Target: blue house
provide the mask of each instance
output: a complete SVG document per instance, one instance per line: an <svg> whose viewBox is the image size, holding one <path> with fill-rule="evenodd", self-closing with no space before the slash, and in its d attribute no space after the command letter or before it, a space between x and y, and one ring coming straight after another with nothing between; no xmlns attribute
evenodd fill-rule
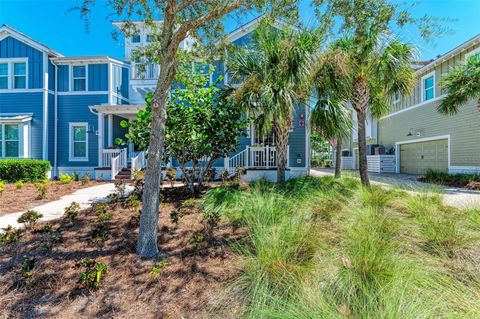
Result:
<svg viewBox="0 0 480 319"><path fill-rule="evenodd" d="M113 179L135 169L145 166L145 154L137 151L131 143L126 148L119 148L114 144L115 138L124 137L126 130L119 125L122 120L135 120L136 113L144 107L145 95L154 90L159 72L159 65L149 64L144 68L139 68L139 63L122 61L106 56L82 56L66 57L11 27L4 25L0 28L0 158L28 158L49 160L52 166L51 177L56 177L63 173L87 174L98 179ZM273 134L258 134L252 124L246 137L240 137L241 144L236 152L216 163L217 172L227 169L233 171L239 166L247 168L245 179L252 180L263 176L273 180L276 175L276 159L275 138ZM287 177L308 175L310 159L309 134L309 106L297 106L289 139ZM236 45L248 45L252 40L252 33L261 19L255 19L229 34L227 39ZM139 23L139 34L125 38L125 60L129 61L134 49L149 42L148 30ZM228 83L228 74L224 61L215 61L216 73L212 77L224 76L224 81ZM181 43L181 48L187 48L193 43L190 38ZM115 27L121 27L122 22L114 22ZM283 27L282 22L277 22L275 27ZM175 160L168 164L175 166Z"/></svg>

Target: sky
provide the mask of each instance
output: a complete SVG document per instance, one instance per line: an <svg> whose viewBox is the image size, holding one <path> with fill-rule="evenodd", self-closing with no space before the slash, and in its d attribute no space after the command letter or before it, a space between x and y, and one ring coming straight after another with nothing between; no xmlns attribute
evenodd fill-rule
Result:
<svg viewBox="0 0 480 319"><path fill-rule="evenodd" d="M112 33L115 29L110 21L117 18L110 16L111 9L106 6L106 0L98 0L92 14L88 31L85 23L80 17L80 12L73 9L81 4L81 0L0 0L0 25L7 24L66 56L93 55L107 55L123 60L123 39L113 40ZM448 25L452 32L427 43L418 36L418 32L412 27L401 31L401 38L416 45L419 50L419 59L428 60L448 51L480 33L480 0L421 0L411 11L416 18L426 15L442 18L448 18L452 20ZM312 9L309 5L310 1L303 0L300 9L300 16L303 23L310 26L315 25L315 17ZM238 27L239 20L234 19L225 19L225 30L230 31ZM242 18L243 22L254 19L256 15L252 13ZM401 1L408 4L419 1L407 1Z"/></svg>

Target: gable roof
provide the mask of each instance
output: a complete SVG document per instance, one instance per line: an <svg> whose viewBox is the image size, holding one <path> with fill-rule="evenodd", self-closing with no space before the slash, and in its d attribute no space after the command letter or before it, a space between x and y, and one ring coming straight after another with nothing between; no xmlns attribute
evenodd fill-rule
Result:
<svg viewBox="0 0 480 319"><path fill-rule="evenodd" d="M8 36L11 36L16 39L20 41L25 43L30 46L41 51L46 52L50 55L57 57L62 57L63 55L41 43L37 41L15 29L5 24L0 27L0 40L2 40Z"/></svg>
<svg viewBox="0 0 480 319"><path fill-rule="evenodd" d="M232 42L253 31L260 23L265 16L266 15L262 15L254 19L239 27L228 34L226 38L227 42ZM275 27L282 29L290 28L296 31L300 31L299 27L292 25L280 19L276 18L272 24Z"/></svg>

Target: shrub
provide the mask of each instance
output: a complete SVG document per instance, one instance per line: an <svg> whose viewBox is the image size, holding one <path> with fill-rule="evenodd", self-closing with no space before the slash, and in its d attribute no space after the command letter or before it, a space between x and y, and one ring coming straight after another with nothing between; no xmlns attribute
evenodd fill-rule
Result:
<svg viewBox="0 0 480 319"><path fill-rule="evenodd" d="M229 171L226 169L221 172L220 177L222 179L222 183L225 184L226 184L230 175Z"/></svg>
<svg viewBox="0 0 480 319"><path fill-rule="evenodd" d="M134 179L133 183L134 189L134 193L141 197L143 193L144 183L144 172L140 170L135 170L133 174L133 179Z"/></svg>
<svg viewBox="0 0 480 319"><path fill-rule="evenodd" d="M128 196L124 203L124 207L129 209L136 210L140 207L141 203L141 202L136 194L132 194Z"/></svg>
<svg viewBox="0 0 480 319"><path fill-rule="evenodd" d="M21 181L17 181L16 183L16 187L17 189L21 189L23 186L23 182Z"/></svg>
<svg viewBox="0 0 480 319"><path fill-rule="evenodd" d="M81 274L78 280L76 285L77 289L84 289L82 288L90 289L94 289L98 288L104 275L108 274L108 269L106 264L102 261L97 262L96 260L89 258L82 258L76 265L77 268L82 268L85 270Z"/></svg>
<svg viewBox="0 0 480 319"><path fill-rule="evenodd" d="M0 196L2 194L5 188L5 184L1 181L0 182Z"/></svg>
<svg viewBox="0 0 480 319"><path fill-rule="evenodd" d="M45 199L48 191L47 186L45 183L38 183L34 185L37 190L37 199L42 200L40 199Z"/></svg>
<svg viewBox="0 0 480 319"><path fill-rule="evenodd" d="M25 182L36 182L41 181L47 178L47 174L50 169L50 162L48 161L28 159L2 159L0 162L0 180L4 180L8 182L24 181Z"/></svg>
<svg viewBox="0 0 480 319"><path fill-rule="evenodd" d="M33 283L32 277L33 275L33 270L35 266L35 258L31 257L26 257L28 258L23 259L21 263L20 275L24 278L26 284L28 285L32 285Z"/></svg>
<svg viewBox="0 0 480 319"><path fill-rule="evenodd" d="M83 186L87 185L90 181L90 175L87 173L86 173L82 176L81 183Z"/></svg>
<svg viewBox="0 0 480 319"><path fill-rule="evenodd" d="M72 175L66 174L60 174L59 178L61 183L64 184L69 184L75 181L76 176L75 173L70 174Z"/></svg>
<svg viewBox="0 0 480 319"><path fill-rule="evenodd" d="M17 242L20 238L22 234L22 233L21 229L16 228L10 225L7 226L7 227L3 229L4 231L0 233L0 245L4 245Z"/></svg>
<svg viewBox="0 0 480 319"><path fill-rule="evenodd" d="M166 176L170 183L172 188L174 185L174 181L176 180L177 170L176 168L171 167L166 169Z"/></svg>
<svg viewBox="0 0 480 319"><path fill-rule="evenodd" d="M100 224L101 225L96 225L92 231L90 233L91 238L91 242L98 245L103 245L103 243L107 241L109 238L110 227L106 225Z"/></svg>
<svg viewBox="0 0 480 319"><path fill-rule="evenodd" d="M450 174L443 172L436 171L429 169L426 173L423 181L436 184L447 185L458 187L463 187L474 186L480 182L480 175L476 174Z"/></svg>
<svg viewBox="0 0 480 319"><path fill-rule="evenodd" d="M20 216L17 220L18 224L19 223L25 224L26 228L31 229L35 226L36 223L43 215L35 211L31 210L28 210Z"/></svg>
<svg viewBox="0 0 480 319"><path fill-rule="evenodd" d="M111 217L110 213L108 211L109 206L105 203L95 203L93 206L94 213L98 215L98 219L97 220L101 222L104 221L109 220Z"/></svg>
<svg viewBox="0 0 480 319"><path fill-rule="evenodd" d="M76 202L72 202L69 206L65 207L64 212L65 217L67 217L72 223L77 219L78 213L80 209L80 205Z"/></svg>
<svg viewBox="0 0 480 319"><path fill-rule="evenodd" d="M121 180L119 180L115 182L114 185L119 198L124 198L126 193L126 184Z"/></svg>
<svg viewBox="0 0 480 319"><path fill-rule="evenodd" d="M166 259L161 259L160 261L156 262L150 273L150 274L153 280L158 279L159 276L162 270L168 266L168 260Z"/></svg>

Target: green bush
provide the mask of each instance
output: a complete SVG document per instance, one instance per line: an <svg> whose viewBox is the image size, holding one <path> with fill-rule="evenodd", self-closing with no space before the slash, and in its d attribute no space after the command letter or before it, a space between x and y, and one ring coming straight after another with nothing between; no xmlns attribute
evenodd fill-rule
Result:
<svg viewBox="0 0 480 319"><path fill-rule="evenodd" d="M2 194L5 188L5 184L4 183L0 181L0 196Z"/></svg>
<svg viewBox="0 0 480 319"><path fill-rule="evenodd" d="M77 289L94 289L98 288L102 280L102 276L108 275L108 268L104 261L97 261L93 259L89 258L84 258L79 261L76 265L77 268L83 268L84 270L81 274L77 282Z"/></svg>
<svg viewBox="0 0 480 319"><path fill-rule="evenodd" d="M17 220L18 224L19 223L25 224L26 228L31 229L33 229L34 226L39 219L43 217L43 215L33 210L28 210L20 216Z"/></svg>
<svg viewBox="0 0 480 319"><path fill-rule="evenodd" d="M16 183L16 187L17 189L21 189L23 186L23 182L21 181L17 181Z"/></svg>
<svg viewBox="0 0 480 319"><path fill-rule="evenodd" d="M67 174L60 174L59 178L61 183L64 184L69 184L76 180L76 176L73 172L71 175Z"/></svg>
<svg viewBox="0 0 480 319"><path fill-rule="evenodd" d="M47 174L50 169L50 162L48 161L29 159L2 159L0 162L0 180L4 180L8 182L18 182L16 181L33 182L42 181L47 178Z"/></svg>

